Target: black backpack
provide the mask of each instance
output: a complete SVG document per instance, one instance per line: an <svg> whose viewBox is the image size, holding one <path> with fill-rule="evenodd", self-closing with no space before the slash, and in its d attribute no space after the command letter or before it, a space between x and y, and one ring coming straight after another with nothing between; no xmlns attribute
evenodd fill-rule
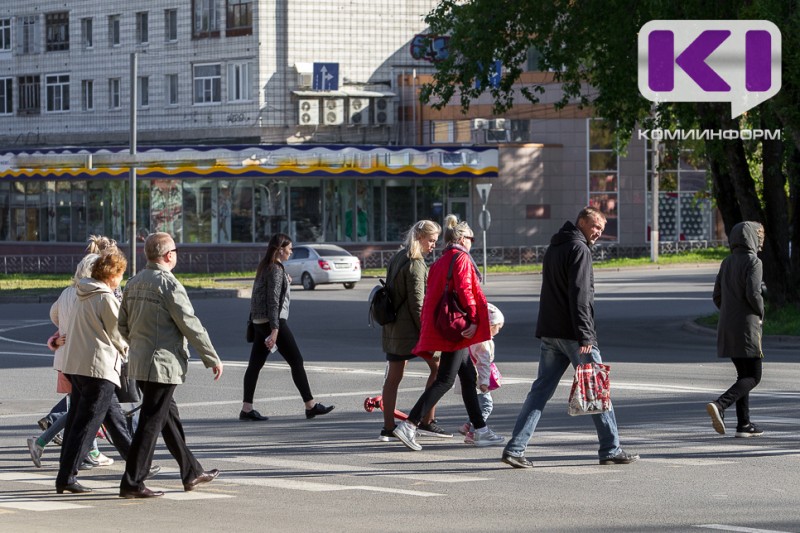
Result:
<svg viewBox="0 0 800 533"><path fill-rule="evenodd" d="M374 287L371 292L369 298L369 325L373 328L373 322L381 326L394 322L397 318L397 309L400 305L395 305L391 298L389 290L389 284L382 279L379 279L379 284ZM391 280L392 282L404 265L405 261L398 271ZM406 262L411 261L406 258Z"/></svg>

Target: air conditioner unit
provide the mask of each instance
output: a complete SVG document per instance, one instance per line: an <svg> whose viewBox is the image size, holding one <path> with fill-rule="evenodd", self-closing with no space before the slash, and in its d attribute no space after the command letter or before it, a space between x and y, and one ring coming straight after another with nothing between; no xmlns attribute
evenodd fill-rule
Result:
<svg viewBox="0 0 800 533"><path fill-rule="evenodd" d="M511 124L509 119L500 118L496 119L490 121L489 129L496 130L510 130Z"/></svg>
<svg viewBox="0 0 800 533"><path fill-rule="evenodd" d="M344 100L340 98L323 99L323 123L326 125L340 125L344 123Z"/></svg>
<svg viewBox="0 0 800 533"><path fill-rule="evenodd" d="M298 103L298 125L307 125L311 126L320 124L320 111L319 107L320 101L317 99L301 99Z"/></svg>
<svg viewBox="0 0 800 533"><path fill-rule="evenodd" d="M374 116L376 124L383 125L390 125L394 123L394 104L392 98L378 98L375 102L375 112Z"/></svg>
<svg viewBox="0 0 800 533"><path fill-rule="evenodd" d="M349 101L348 124L355 125L369 125L369 105L370 101L368 98L350 97Z"/></svg>
<svg viewBox="0 0 800 533"><path fill-rule="evenodd" d="M473 119L472 124L472 129L475 130L488 129L489 125L489 121L485 119L477 118L478 119Z"/></svg>

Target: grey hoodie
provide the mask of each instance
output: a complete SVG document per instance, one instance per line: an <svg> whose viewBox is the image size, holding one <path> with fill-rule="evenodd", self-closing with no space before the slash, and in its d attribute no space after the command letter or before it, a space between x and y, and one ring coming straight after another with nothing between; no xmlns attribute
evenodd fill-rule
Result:
<svg viewBox="0 0 800 533"><path fill-rule="evenodd" d="M129 348L118 328L119 303L111 290L106 284L90 278L83 278L76 287L77 300L73 317L67 332L64 357L63 372L69 375L79 375L108 380L117 386L121 385L119 377L121 365Z"/></svg>
<svg viewBox="0 0 800 533"><path fill-rule="evenodd" d="M756 256L759 247L758 224L747 221L736 224L732 229L728 240L732 254L724 259L717 276L713 293L713 301L720 310L717 337L718 357L731 358L763 357L761 343L764 312L764 304L761 291L763 270L762 261Z"/></svg>

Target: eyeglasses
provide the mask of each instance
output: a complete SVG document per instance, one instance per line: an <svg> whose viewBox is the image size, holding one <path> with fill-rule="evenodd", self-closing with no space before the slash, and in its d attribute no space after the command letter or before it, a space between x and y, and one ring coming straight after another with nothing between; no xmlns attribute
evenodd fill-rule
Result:
<svg viewBox="0 0 800 533"><path fill-rule="evenodd" d="M463 238L468 239L473 243L474 243L475 239L475 237L473 236L466 236Z"/></svg>
<svg viewBox="0 0 800 533"><path fill-rule="evenodd" d="M169 253L175 253L177 252L177 248L169 250L163 255L167 255Z"/></svg>

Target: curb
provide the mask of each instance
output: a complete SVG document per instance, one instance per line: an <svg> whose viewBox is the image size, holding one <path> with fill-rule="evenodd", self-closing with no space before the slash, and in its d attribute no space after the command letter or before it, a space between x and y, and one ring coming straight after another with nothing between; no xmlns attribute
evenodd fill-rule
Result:
<svg viewBox="0 0 800 533"><path fill-rule="evenodd" d="M771 335L762 337L762 344L770 346L778 345L776 347L787 348L795 347L800 348L800 337L796 336L778 335ZM688 320L682 325L682 329L697 334L707 336L716 336L717 332L715 328L711 328L697 324L694 320Z"/></svg>
<svg viewBox="0 0 800 533"><path fill-rule="evenodd" d="M251 289L187 289L187 293L192 300L197 299L236 298L250 298L251 294ZM12 297L0 295L0 304L26 304L47 303L51 304L55 302L61 293L61 291L52 293L48 293L37 295L29 295Z"/></svg>

